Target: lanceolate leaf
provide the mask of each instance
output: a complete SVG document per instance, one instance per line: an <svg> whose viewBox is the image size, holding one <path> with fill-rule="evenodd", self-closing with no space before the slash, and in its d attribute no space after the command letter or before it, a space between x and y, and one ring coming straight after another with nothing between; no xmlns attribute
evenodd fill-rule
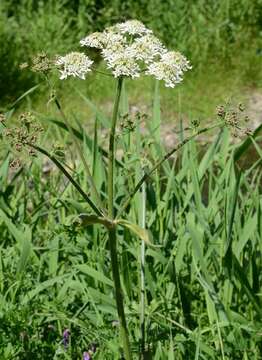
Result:
<svg viewBox="0 0 262 360"><path fill-rule="evenodd" d="M235 151L234 156L234 160L235 162L239 160L248 150L250 146L252 143L252 139L251 137L247 137L245 141L241 143L241 144ZM262 130L262 124L255 129L255 130L252 135L253 138L255 138L259 135Z"/></svg>
<svg viewBox="0 0 262 360"><path fill-rule="evenodd" d="M77 269L85 274L89 275L90 276L95 280L102 282L107 285L111 286L112 288L113 284L112 280L106 277L105 275L98 271L85 264L79 264L81 265L76 265L76 269Z"/></svg>
<svg viewBox="0 0 262 360"><path fill-rule="evenodd" d="M141 227L126 220L118 220L117 222L119 225L129 229L130 231L136 235L142 240L146 243L151 246L156 246L152 244L150 240L150 236L149 232L145 229L141 228Z"/></svg>

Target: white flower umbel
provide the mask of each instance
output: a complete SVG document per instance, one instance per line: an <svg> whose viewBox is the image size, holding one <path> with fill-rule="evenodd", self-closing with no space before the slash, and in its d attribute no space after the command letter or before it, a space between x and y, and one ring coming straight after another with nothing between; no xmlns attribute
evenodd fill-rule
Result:
<svg viewBox="0 0 262 360"><path fill-rule="evenodd" d="M90 72L93 61L88 58L85 54L78 52L72 52L68 54L67 55L58 57L58 58L55 64L62 68L59 70L61 74L60 79L65 79L69 76L80 77L78 78L85 79L86 72Z"/></svg>
<svg viewBox="0 0 262 360"><path fill-rule="evenodd" d="M116 27L120 32L124 34L126 33L130 35L142 35L152 33L152 31L146 28L144 24L141 22L137 20L128 20L128 21L121 23L117 24Z"/></svg>
<svg viewBox="0 0 262 360"><path fill-rule="evenodd" d="M125 76L133 78L138 77L144 72L157 78L164 81L166 86L173 87L182 80L183 73L187 70L191 68L186 58L178 52L172 51L168 51L158 38L153 35L152 31L146 28L144 24L137 20L129 20L107 28L102 33L96 32L88 36L80 41L82 46L94 47L100 50L103 58L115 77Z"/></svg>
<svg viewBox="0 0 262 360"><path fill-rule="evenodd" d="M187 59L183 55L178 52L171 51L165 53L161 56L160 61L154 62L149 65L146 74L154 76L156 79L165 81L165 87L175 87L176 84L182 81L184 72L191 68Z"/></svg>

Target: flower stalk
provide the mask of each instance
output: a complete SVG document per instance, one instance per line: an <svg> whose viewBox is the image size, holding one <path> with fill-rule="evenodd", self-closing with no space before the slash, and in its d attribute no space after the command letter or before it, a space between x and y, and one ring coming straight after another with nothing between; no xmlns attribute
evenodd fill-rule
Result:
<svg viewBox="0 0 262 360"><path fill-rule="evenodd" d="M39 146L36 145L31 143L27 143L28 146L48 157L57 167L65 176L76 189L92 209L98 216L103 216L102 212L90 198L88 194L86 194L82 188L74 179L68 172L62 164L57 160L55 156L54 156L44 149Z"/></svg>
<svg viewBox="0 0 262 360"><path fill-rule="evenodd" d="M145 359L145 342L146 338L145 329L145 291L146 293L145 286L145 243L143 240L141 243L141 250L140 257L141 255L140 264L140 274L141 282L140 299L141 305L140 322L141 342L140 346L141 348L140 354L141 352L141 360ZM142 185L141 202L142 202L141 217L141 228L146 228L146 186L145 181ZM141 172L144 173L144 170Z"/></svg>
<svg viewBox="0 0 262 360"><path fill-rule="evenodd" d="M130 346L129 337L125 315L124 308L124 303L123 296L120 279L120 276L117 252L117 238L116 225L112 225L112 227L108 229L109 240L109 244L111 260L112 272L116 299L116 303L120 328L120 333L125 359L126 360L131 360L132 358ZM121 76L117 81L117 88L115 101L114 106L111 126L109 140L109 152L108 175L108 214L109 218L114 219L114 176L115 154L115 135L119 109L123 79Z"/></svg>
<svg viewBox="0 0 262 360"><path fill-rule="evenodd" d="M131 351L128 331L126 319L124 309L124 303L122 290L121 286L119 269L117 253L117 245L116 228L115 226L108 230L109 238L109 244L111 260L113 279L115 289L115 293L117 310L119 321L121 341L122 343L124 355L125 360L132 360L132 356Z"/></svg>
<svg viewBox="0 0 262 360"><path fill-rule="evenodd" d="M116 126L118 115L120 101L123 79L121 76L117 81L117 89L115 101L114 106L111 126L109 138L109 153L108 176L108 214L109 218L114 218L114 176L115 154L115 136Z"/></svg>

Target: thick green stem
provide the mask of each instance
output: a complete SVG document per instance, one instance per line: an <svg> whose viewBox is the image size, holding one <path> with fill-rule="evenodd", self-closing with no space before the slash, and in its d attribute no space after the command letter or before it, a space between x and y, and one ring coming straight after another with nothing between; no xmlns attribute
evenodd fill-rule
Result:
<svg viewBox="0 0 262 360"><path fill-rule="evenodd" d="M115 290L115 294L117 310L119 321L121 339L124 353L125 360L131 360L132 358L130 346L127 326L124 309L124 304L123 297L120 280L120 276L117 255L116 227L109 230L109 243L111 259L112 272Z"/></svg>
<svg viewBox="0 0 262 360"><path fill-rule="evenodd" d="M117 90L116 95L113 112L111 127L109 141L109 153L108 176L108 214L109 218L114 218L114 174L115 152L115 136L116 126L118 115L120 100L123 80L121 77L118 79L117 86Z"/></svg>
<svg viewBox="0 0 262 360"><path fill-rule="evenodd" d="M126 322L124 308L124 301L121 286L119 269L117 249L116 228L114 224L113 226L108 229L109 237L109 243L112 269L113 279L115 291L116 303L119 321L121 338L124 354L125 360L131 360L132 358L130 346L129 339L128 331ZM113 112L112 120L109 139L109 153L108 176L108 214L109 218L114 219L114 174L115 152L115 134L119 108L123 79L119 77L117 84L117 89Z"/></svg>
<svg viewBox="0 0 262 360"><path fill-rule="evenodd" d="M141 258L140 263L141 269L140 267L141 283L141 308L140 321L141 341L141 354L140 356L141 360L145 359L145 339L146 341L145 334L145 243L143 240L141 243ZM141 201L142 205L141 214L140 213L141 219L141 227L144 228L146 227L146 186L145 181L142 185Z"/></svg>

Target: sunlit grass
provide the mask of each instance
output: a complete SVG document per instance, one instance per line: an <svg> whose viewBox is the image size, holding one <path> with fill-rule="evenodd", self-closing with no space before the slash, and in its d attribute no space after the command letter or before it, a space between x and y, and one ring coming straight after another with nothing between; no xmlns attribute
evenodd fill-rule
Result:
<svg viewBox="0 0 262 360"><path fill-rule="evenodd" d="M141 224L141 207L146 198L146 224L152 235L152 242L155 247L147 246L145 268L146 309L145 313L146 347L154 359L259 359L261 355L261 308L260 304L261 282L261 150L255 139L251 143L257 156L243 170L239 167L247 149L235 156L238 146L231 142L228 130L213 133L215 140L202 151L197 143L189 142L177 157L158 170L146 184L146 196L138 193L126 215L136 223ZM118 329L115 321L117 317L112 286L108 248L104 229L96 225L83 229L73 224L77 214L90 211L70 184L64 180L54 167L48 167L45 159L40 157L25 165L20 173L10 173L8 166L10 154L4 150L0 169L1 193L0 229L2 236L0 282L1 299L0 354L6 360L16 355L23 359L52 359L59 348L62 352L57 358L81 358L83 352L95 341L99 346L94 359L116 359L119 355ZM126 301L126 308L134 355L138 356L140 336L140 267L140 240L126 229L118 231L120 256L121 279ZM157 154L164 153L157 134L141 135L139 129L124 136L122 145L125 149L131 139L131 152L125 152L121 158L123 167L117 165L116 184L116 206L133 189L136 179L140 178L145 154L150 162ZM46 124L46 131L41 144L49 148L55 137L66 144L67 157L75 177L82 187L88 191L84 168L76 160L74 147L66 132L49 123L48 116L42 114L41 122ZM95 181L103 198L107 181L106 160L97 147L102 144L98 130L94 130L94 119L86 131L82 128L80 132L90 139L90 127L97 136L97 144L87 141L81 144L94 172ZM68 114L74 113L85 119L87 105L84 98L72 104L81 104L75 113L71 110L63 98ZM61 347L62 333L65 328L71 329L71 343L66 353ZM148 119L148 127L159 120L156 116ZM102 103L102 97L91 97L87 89L88 98ZM60 120L51 102L50 113ZM141 154L141 142L146 144L146 152ZM105 87L108 91L112 81L107 79ZM140 95L138 90L130 95L131 99ZM146 86L148 93L152 85L149 81ZM23 333L27 341L20 340Z"/></svg>

